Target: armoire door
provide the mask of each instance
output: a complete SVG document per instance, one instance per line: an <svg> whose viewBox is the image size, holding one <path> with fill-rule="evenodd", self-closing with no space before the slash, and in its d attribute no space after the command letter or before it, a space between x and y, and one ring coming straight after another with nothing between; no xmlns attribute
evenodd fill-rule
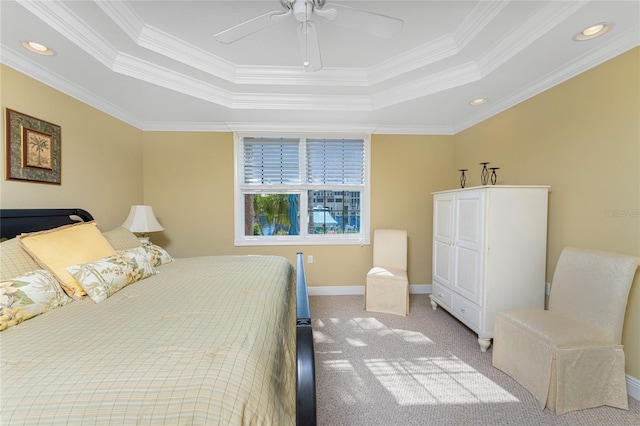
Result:
<svg viewBox="0 0 640 426"><path fill-rule="evenodd" d="M433 239L434 243L433 250L433 280L448 287L451 287L451 255L453 240L452 236L453 224L453 196L448 194L440 195L434 197Z"/></svg>
<svg viewBox="0 0 640 426"><path fill-rule="evenodd" d="M482 295L482 259L484 223L484 203L485 195L484 191L473 191L456 194L454 206L453 247L453 271L452 288L461 295L476 303L481 305Z"/></svg>

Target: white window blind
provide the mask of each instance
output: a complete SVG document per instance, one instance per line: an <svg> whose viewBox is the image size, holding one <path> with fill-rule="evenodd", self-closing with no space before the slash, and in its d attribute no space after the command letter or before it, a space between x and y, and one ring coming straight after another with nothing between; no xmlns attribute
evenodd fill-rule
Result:
<svg viewBox="0 0 640 426"><path fill-rule="evenodd" d="M271 138L244 138L243 149L244 162L243 167L245 184L273 184L275 185L300 184L299 161L299 139Z"/></svg>
<svg viewBox="0 0 640 426"><path fill-rule="evenodd" d="M360 139L307 139L306 144L307 172L307 184L316 185L363 185L365 180L364 140Z"/></svg>

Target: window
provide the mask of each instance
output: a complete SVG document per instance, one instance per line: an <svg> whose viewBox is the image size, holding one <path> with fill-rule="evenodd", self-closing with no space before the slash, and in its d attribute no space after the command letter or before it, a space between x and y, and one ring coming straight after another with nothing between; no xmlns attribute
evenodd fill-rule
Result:
<svg viewBox="0 0 640 426"><path fill-rule="evenodd" d="M236 168L235 179L235 245L338 244L369 244L369 137L330 138L316 137L266 137L236 135L234 139Z"/></svg>

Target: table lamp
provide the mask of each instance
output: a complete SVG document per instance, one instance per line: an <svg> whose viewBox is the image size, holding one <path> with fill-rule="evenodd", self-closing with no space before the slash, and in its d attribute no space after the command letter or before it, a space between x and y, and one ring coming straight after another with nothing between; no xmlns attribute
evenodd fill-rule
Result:
<svg viewBox="0 0 640 426"><path fill-rule="evenodd" d="M140 233L143 235L138 237L142 244L149 244L149 239L147 233L152 232L163 231L164 229L157 220L154 214L151 206L145 205L132 205L129 215L122 226L134 233Z"/></svg>

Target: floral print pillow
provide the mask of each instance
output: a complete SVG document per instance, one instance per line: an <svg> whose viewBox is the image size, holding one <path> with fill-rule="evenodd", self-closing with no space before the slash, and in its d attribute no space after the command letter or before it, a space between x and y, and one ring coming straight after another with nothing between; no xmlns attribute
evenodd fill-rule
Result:
<svg viewBox="0 0 640 426"><path fill-rule="evenodd" d="M116 255L101 259L94 262L70 266L67 270L80 284L91 299L98 304L128 285L157 273L146 252L142 247L130 249L117 251Z"/></svg>
<svg viewBox="0 0 640 426"><path fill-rule="evenodd" d="M4 330L26 320L72 301L64 292L53 275L48 270L34 270L16 278L0 282L0 331Z"/></svg>
<svg viewBox="0 0 640 426"><path fill-rule="evenodd" d="M157 245L151 243L147 243L142 246L146 250L151 262L155 266L159 266L163 264L169 263L174 261L174 260L165 249Z"/></svg>

